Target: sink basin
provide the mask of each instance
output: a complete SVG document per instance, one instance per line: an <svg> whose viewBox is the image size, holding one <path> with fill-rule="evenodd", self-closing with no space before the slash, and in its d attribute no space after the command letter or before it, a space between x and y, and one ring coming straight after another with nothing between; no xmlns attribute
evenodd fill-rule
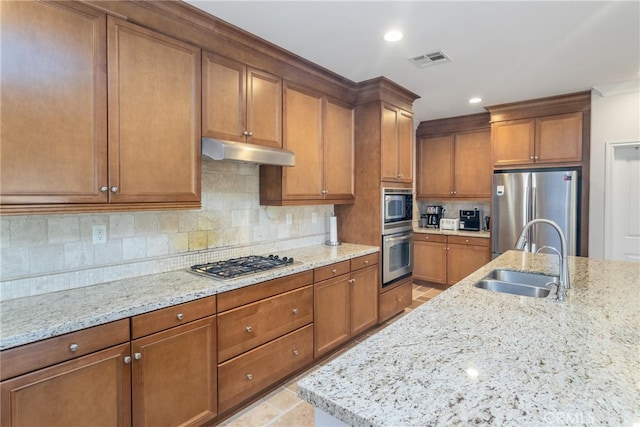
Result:
<svg viewBox="0 0 640 427"><path fill-rule="evenodd" d="M490 290L496 292L506 293L515 295L539 298L544 298L548 296L555 287L554 285L558 283L558 277L510 270L497 269L492 271L484 278L474 284L475 287Z"/></svg>

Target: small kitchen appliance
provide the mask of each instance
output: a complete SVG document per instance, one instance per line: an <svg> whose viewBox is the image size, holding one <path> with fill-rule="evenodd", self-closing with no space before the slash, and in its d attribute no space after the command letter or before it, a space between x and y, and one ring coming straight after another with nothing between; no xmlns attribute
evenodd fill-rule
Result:
<svg viewBox="0 0 640 427"><path fill-rule="evenodd" d="M440 221L440 229L445 230L458 230L459 226L459 219L457 218L441 218Z"/></svg>
<svg viewBox="0 0 640 427"><path fill-rule="evenodd" d="M426 216L426 228L439 228L440 224L440 220L443 216L444 210L443 206L435 206L426 206L425 212Z"/></svg>
<svg viewBox="0 0 640 427"><path fill-rule="evenodd" d="M463 230L472 231L480 231L482 228L482 211L477 209L473 210L459 210L459 229Z"/></svg>

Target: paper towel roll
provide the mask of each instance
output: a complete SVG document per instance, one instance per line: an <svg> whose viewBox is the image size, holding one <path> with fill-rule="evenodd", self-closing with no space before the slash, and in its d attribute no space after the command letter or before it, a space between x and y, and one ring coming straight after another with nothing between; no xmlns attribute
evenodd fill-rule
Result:
<svg viewBox="0 0 640 427"><path fill-rule="evenodd" d="M331 215L330 220L330 237L329 239L330 243L336 243L338 242L337 229L337 217Z"/></svg>

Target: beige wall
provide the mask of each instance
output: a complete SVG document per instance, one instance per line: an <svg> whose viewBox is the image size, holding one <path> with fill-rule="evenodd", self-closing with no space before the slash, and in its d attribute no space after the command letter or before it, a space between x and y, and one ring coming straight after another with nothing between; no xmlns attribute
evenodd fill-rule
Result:
<svg viewBox="0 0 640 427"><path fill-rule="evenodd" d="M590 195L589 218L589 258L604 258L604 228L605 178L605 144L609 142L625 142L640 141L640 85L638 81L600 88L592 91L591 122Z"/></svg>
<svg viewBox="0 0 640 427"><path fill-rule="evenodd" d="M195 254L210 252L223 256L239 256L273 248L319 243L325 240L326 216L333 211L333 206L279 207L263 207L259 205L259 169L257 165L229 162L220 162L204 159L202 163L202 208L198 210L85 214L6 216L1 217L0 299L5 299L58 290L186 267L192 263ZM108 240L105 244L92 244L92 225L106 224ZM317 214L318 222L312 224L312 212ZM291 214L291 224L287 224L286 214Z"/></svg>

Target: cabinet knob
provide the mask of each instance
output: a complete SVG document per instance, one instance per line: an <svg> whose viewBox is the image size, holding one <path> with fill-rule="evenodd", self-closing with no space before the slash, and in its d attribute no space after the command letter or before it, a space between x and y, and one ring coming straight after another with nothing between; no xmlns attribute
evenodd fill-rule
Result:
<svg viewBox="0 0 640 427"><path fill-rule="evenodd" d="M184 317L182 313L178 313L176 317L177 317L177 320L182 321Z"/></svg>
<svg viewBox="0 0 640 427"><path fill-rule="evenodd" d="M79 348L78 344L74 343L69 346L69 350L72 352L76 352Z"/></svg>
<svg viewBox="0 0 640 427"><path fill-rule="evenodd" d="M108 187L106 186L102 186L100 189L100 190L102 193L106 193L108 191Z"/></svg>
<svg viewBox="0 0 640 427"><path fill-rule="evenodd" d="M369 261L368 260L364 260L364 263L365 265L369 263Z"/></svg>
<svg viewBox="0 0 640 427"><path fill-rule="evenodd" d="M401 302L402 300L402 298L401 297L397 297L396 300L396 302Z"/></svg>
<svg viewBox="0 0 640 427"><path fill-rule="evenodd" d="M351 284L353 284L355 281L355 279L350 279L347 281Z"/></svg>
<svg viewBox="0 0 640 427"><path fill-rule="evenodd" d="M134 352L134 359L136 360L140 360L142 357L141 353L136 352L135 354Z"/></svg>
<svg viewBox="0 0 640 427"><path fill-rule="evenodd" d="M293 349L292 353L293 353L294 356L298 356L299 355L299 351L297 349Z"/></svg>
<svg viewBox="0 0 640 427"><path fill-rule="evenodd" d="M245 136L249 136L249 132L248 131L244 131L243 134Z"/></svg>
<svg viewBox="0 0 640 427"><path fill-rule="evenodd" d="M298 314L299 310L297 308L293 308L292 311L293 314Z"/></svg>
<svg viewBox="0 0 640 427"><path fill-rule="evenodd" d="M248 380L252 380L253 379L253 375L250 373L249 372L246 376L246 377Z"/></svg>
<svg viewBox="0 0 640 427"><path fill-rule="evenodd" d="M131 363L132 359L130 356L125 356L123 361L124 361L125 364L127 364Z"/></svg>
<svg viewBox="0 0 640 427"><path fill-rule="evenodd" d="M534 160L538 160L539 158L539 156L534 156Z"/></svg>
<svg viewBox="0 0 640 427"><path fill-rule="evenodd" d="M112 186L110 190L111 190L112 193L117 193L118 191L118 187L116 186Z"/></svg>
<svg viewBox="0 0 640 427"><path fill-rule="evenodd" d="M532 160L534 159L534 156L530 156L529 159Z"/></svg>
<svg viewBox="0 0 640 427"><path fill-rule="evenodd" d="M245 329L247 333L252 333L253 331L252 327L251 326L247 326Z"/></svg>
<svg viewBox="0 0 640 427"><path fill-rule="evenodd" d="M337 269L332 269L333 270L331 270L333 274L334 272L334 275L337 271Z"/></svg>
<svg viewBox="0 0 640 427"><path fill-rule="evenodd" d="M252 136L253 135L252 131L249 131L248 134L248 136Z"/></svg>
<svg viewBox="0 0 640 427"><path fill-rule="evenodd" d="M465 243L469 243L469 240L467 239L466 238Z"/></svg>

